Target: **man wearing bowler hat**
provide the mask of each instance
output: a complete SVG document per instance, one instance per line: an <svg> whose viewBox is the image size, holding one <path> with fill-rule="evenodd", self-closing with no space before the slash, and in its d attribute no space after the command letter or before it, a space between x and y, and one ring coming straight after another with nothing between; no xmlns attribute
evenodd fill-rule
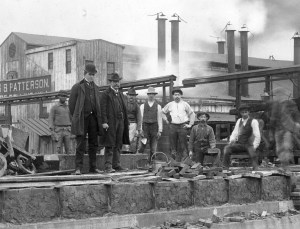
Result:
<svg viewBox="0 0 300 229"><path fill-rule="evenodd" d="M126 98L120 90L120 82L122 78L117 73L113 73L108 79L109 83L109 87L102 93L101 98L102 125L104 132L102 143L105 147L105 172L109 173L117 171L126 171L127 169L121 167L120 162L120 152L123 144L127 145L130 144L129 137L129 125L127 113L126 102Z"/></svg>
<svg viewBox="0 0 300 229"><path fill-rule="evenodd" d="M138 95L133 87L129 89L127 95L127 109L128 119L130 124L129 127L129 134L130 146L130 150L135 153L136 153L137 149L137 142L135 141L135 137L140 135L141 133L141 124L142 124L140 108L136 100L136 96Z"/></svg>
<svg viewBox="0 0 300 229"><path fill-rule="evenodd" d="M146 147L146 145L149 141L150 153L149 158L148 158L150 163L152 155L156 152L158 140L160 138L162 131L162 123L161 106L155 101L155 97L157 93L153 87L149 87L147 93L148 98L146 102L140 106L141 113L142 117L142 132L141 137L147 141L145 142L141 142L140 148L139 149L139 153L143 153Z"/></svg>
<svg viewBox="0 0 300 229"><path fill-rule="evenodd" d="M86 136L88 133L88 143L89 165L90 165L89 172L94 173L100 173L101 171L96 168L96 153L98 145L98 135L102 135L101 114L100 106L99 91L98 86L94 82L94 77L97 72L96 68L94 64L86 64L84 71L84 77L81 81L77 83L72 87L69 102L69 108L72 118L71 134L76 135L76 139L77 143L76 152L75 164L76 168L75 174L80 175L82 171L83 165L83 158L86 147Z"/></svg>
<svg viewBox="0 0 300 229"><path fill-rule="evenodd" d="M252 162L253 169L256 170L258 166L258 157L255 151L260 143L261 137L259 128L259 124L257 120L250 117L250 108L247 104L242 104L239 108L239 112L241 116L237 121L234 129L230 137L230 141L228 145L224 148L224 157L223 164L226 169L230 166L230 155L233 153L241 153L245 152L249 154Z"/></svg>
<svg viewBox="0 0 300 229"><path fill-rule="evenodd" d="M204 156L204 155L208 153L208 148L215 149L216 147L216 141L213 128L211 126L207 125L207 121L209 120L210 116L208 113L204 112L199 112L197 115L197 119L200 121L198 125L193 126L190 135L188 147L189 149L189 156L193 158L192 159L193 161L200 162L203 166Z"/></svg>
<svg viewBox="0 0 300 229"><path fill-rule="evenodd" d="M54 140L57 141L57 153L60 154L63 152L63 144L65 148L65 153L68 154L70 153L70 141L71 133L70 135L71 129L71 119L69 109L66 100L68 97L68 93L64 90L60 90L59 93L58 98L59 96L59 102L52 107L50 111L49 118L49 127L52 132L52 136L54 136Z"/></svg>
<svg viewBox="0 0 300 229"><path fill-rule="evenodd" d="M187 133L188 129L192 127L194 123L195 119L195 115L193 111L188 103L182 100L183 91L179 87L175 87L172 91L174 101L170 102L162 109L163 117L167 124L169 124L170 132L169 131L170 150L172 155L178 162L184 159L188 156L187 137ZM170 123L166 116L169 112L171 119Z"/></svg>

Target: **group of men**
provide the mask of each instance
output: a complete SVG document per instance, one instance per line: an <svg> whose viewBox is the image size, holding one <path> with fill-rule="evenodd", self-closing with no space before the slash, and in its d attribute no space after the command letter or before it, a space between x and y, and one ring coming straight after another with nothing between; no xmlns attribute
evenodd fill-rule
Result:
<svg viewBox="0 0 300 229"><path fill-rule="evenodd" d="M206 124L210 117L208 113L200 112L195 115L189 104L182 99L183 92L179 87L172 89L173 100L162 108L154 97L158 94L153 87L148 87L146 102L139 106L136 100L137 94L133 88L129 89L126 97L120 89L120 82L122 78L116 73L112 74L108 80L110 86L101 94L98 87L94 82L94 76L97 72L95 65L88 63L85 67L83 79L72 87L68 107L66 103L67 93L60 90L58 103L50 109L49 125L58 143L58 154L62 149L62 142L65 141L65 152L69 153L69 143L71 135L76 136L76 154L75 163L76 169L75 174L80 175L83 168L83 158L88 140L88 149L90 169L89 173L101 173L96 164L96 154L100 135L100 144L105 147L105 172L126 171L120 164L120 152L123 145L130 145L135 141L135 137L139 136L141 140L136 148L138 153L143 153L148 142L150 150L149 163L152 156L156 151L158 140L161 136L163 129L163 119L168 126L168 130L171 156L179 162L189 156L196 162L203 164L204 156L209 148L216 149L216 141L213 128ZM249 118L249 108L241 106L240 111L242 118L238 120L230 139L230 143L224 150L224 167L229 166L230 153L243 150L249 153L254 167L257 167L257 156L255 151L260 141L260 135L257 120ZM200 124L194 125L196 115ZM190 133L189 141L187 138L189 129Z"/></svg>

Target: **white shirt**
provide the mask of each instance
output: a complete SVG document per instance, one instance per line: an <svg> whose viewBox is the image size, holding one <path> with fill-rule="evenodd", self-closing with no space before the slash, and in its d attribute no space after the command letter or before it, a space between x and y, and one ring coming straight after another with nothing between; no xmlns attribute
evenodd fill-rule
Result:
<svg viewBox="0 0 300 229"><path fill-rule="evenodd" d="M170 102L162 109L163 115L164 120L167 120L166 116L164 115L170 112L170 115L172 119L172 123L177 124L179 124L184 123L189 121L190 123L188 124L193 125L195 120L195 115L193 111L188 103L182 100L181 99L178 103L174 101Z"/></svg>
<svg viewBox="0 0 300 229"><path fill-rule="evenodd" d="M158 103L157 109L158 107L157 111L157 115L158 127L158 131L161 132L162 132L162 114L161 107ZM140 107L141 115L141 119L143 120L144 109L144 105L143 103ZM149 106L152 107L154 103L154 101L147 101Z"/></svg>
<svg viewBox="0 0 300 229"><path fill-rule="evenodd" d="M253 143L253 147L256 149L259 145L261 140L261 137L259 128L259 124L257 120L255 119L253 119L251 123L251 125L253 133L254 139ZM245 119L240 118L240 119L237 120L236 124L232 133L230 137L230 142L234 142L238 140L239 130L240 121L244 122L243 123L243 126L245 126L249 118Z"/></svg>

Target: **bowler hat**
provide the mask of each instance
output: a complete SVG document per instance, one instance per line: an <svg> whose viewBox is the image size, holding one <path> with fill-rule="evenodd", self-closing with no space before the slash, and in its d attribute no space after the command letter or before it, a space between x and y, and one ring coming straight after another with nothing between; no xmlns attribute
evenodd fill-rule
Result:
<svg viewBox="0 0 300 229"><path fill-rule="evenodd" d="M138 95L133 87L129 89L127 93L127 95L131 95L136 96Z"/></svg>
<svg viewBox="0 0 300 229"><path fill-rule="evenodd" d="M122 77L118 76L120 75L116 73L111 74L108 78L109 81L118 81L122 80Z"/></svg>
<svg viewBox="0 0 300 229"><path fill-rule="evenodd" d="M238 109L239 111L243 110L247 110L250 111L250 109L249 105L245 104L241 104Z"/></svg>
<svg viewBox="0 0 300 229"><path fill-rule="evenodd" d="M92 74L96 74L97 72L96 68L94 64L86 64L85 67L85 72Z"/></svg>
<svg viewBox="0 0 300 229"><path fill-rule="evenodd" d="M210 115L208 113L204 112L201 112L201 111L197 113L197 117L198 119L201 115L205 115L207 118L208 121L210 119Z"/></svg>
<svg viewBox="0 0 300 229"><path fill-rule="evenodd" d="M172 91L172 95L175 95L173 94L177 92L180 93L182 96L183 94L183 93L180 87L174 87Z"/></svg>
<svg viewBox="0 0 300 229"><path fill-rule="evenodd" d="M68 92L65 90L60 90L58 93L58 95L64 97L68 97Z"/></svg>
<svg viewBox="0 0 300 229"><path fill-rule="evenodd" d="M157 91L156 93L155 88L151 87L149 87L147 93L148 94L157 94Z"/></svg>

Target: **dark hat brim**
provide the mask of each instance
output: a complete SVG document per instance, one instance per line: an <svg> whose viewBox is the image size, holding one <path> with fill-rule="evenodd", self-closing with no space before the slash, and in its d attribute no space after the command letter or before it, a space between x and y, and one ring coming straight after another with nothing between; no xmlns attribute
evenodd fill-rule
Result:
<svg viewBox="0 0 300 229"><path fill-rule="evenodd" d="M197 114L197 119L200 117L198 116L205 115L207 118L208 121L210 119L210 115L208 113L204 112L200 112L198 113Z"/></svg>
<svg viewBox="0 0 300 229"><path fill-rule="evenodd" d="M137 96L138 94L131 93L127 93L127 95L132 95Z"/></svg>
<svg viewBox="0 0 300 229"><path fill-rule="evenodd" d="M245 110L251 111L250 110L250 106L246 105L241 105L238 109L238 111Z"/></svg>

